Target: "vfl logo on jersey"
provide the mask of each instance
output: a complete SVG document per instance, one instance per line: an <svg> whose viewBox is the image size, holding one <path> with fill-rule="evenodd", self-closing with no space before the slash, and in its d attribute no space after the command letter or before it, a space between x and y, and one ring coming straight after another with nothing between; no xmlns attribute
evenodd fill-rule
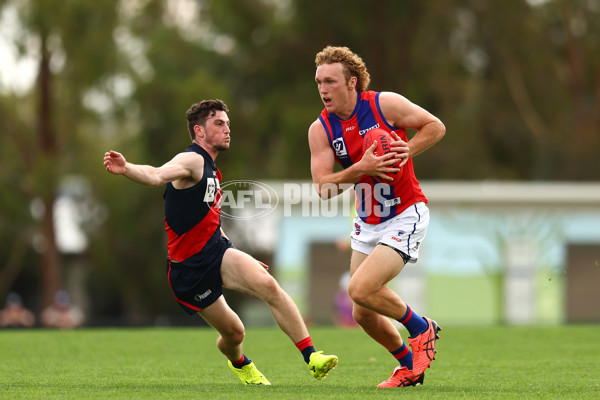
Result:
<svg viewBox="0 0 600 400"><path fill-rule="evenodd" d="M334 140L333 139L332 144L333 148L338 158L342 157L346 157L348 155L346 147L343 138L338 138Z"/></svg>
<svg viewBox="0 0 600 400"><path fill-rule="evenodd" d="M203 201L207 203L211 203L214 202L216 196L217 190L221 188L220 187L219 181L215 178L208 177L207 180L207 185L206 190Z"/></svg>

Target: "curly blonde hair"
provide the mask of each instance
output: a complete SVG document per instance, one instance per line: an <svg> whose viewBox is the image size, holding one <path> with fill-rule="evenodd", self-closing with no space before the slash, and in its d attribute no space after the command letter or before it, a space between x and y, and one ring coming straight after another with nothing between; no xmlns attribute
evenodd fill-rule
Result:
<svg viewBox="0 0 600 400"><path fill-rule="evenodd" d="M356 90L360 92L366 91L370 82L370 75L362 58L353 52L347 47L327 46L316 55L315 62L317 67L324 64L341 63L343 67L343 71L347 82L353 76L357 78Z"/></svg>

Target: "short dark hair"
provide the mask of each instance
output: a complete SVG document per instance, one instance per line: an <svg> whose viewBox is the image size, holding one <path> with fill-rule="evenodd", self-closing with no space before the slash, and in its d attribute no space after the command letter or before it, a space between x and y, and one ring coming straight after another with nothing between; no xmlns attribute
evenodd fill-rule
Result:
<svg viewBox="0 0 600 400"><path fill-rule="evenodd" d="M194 126L197 125L205 126L206 120L215 115L217 111L229 112L227 105L221 99L215 99L213 100L204 100L198 103L192 104L186 113L188 124L188 130L192 140L196 139L195 138Z"/></svg>

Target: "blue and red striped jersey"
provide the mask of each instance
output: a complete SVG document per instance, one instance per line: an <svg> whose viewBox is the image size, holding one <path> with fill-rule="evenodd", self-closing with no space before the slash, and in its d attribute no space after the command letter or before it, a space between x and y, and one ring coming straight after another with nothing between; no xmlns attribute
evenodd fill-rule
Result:
<svg viewBox="0 0 600 400"><path fill-rule="evenodd" d="M368 91L358 93L357 104L350 118L342 121L336 114L330 114L325 108L321 113L319 118L326 131L329 142L335 154L335 159L343 168L347 168L359 161L363 155L363 139L366 132L372 129L380 128L390 132L394 132L406 142L407 134L405 129L398 129L389 124L384 118L379 105L379 98L380 92ZM409 158L408 162L403 166L400 181L392 186L371 176L365 175L359 181L355 183L357 215L368 224L378 224L394 217L416 202L428 202L415 175L412 159Z"/></svg>

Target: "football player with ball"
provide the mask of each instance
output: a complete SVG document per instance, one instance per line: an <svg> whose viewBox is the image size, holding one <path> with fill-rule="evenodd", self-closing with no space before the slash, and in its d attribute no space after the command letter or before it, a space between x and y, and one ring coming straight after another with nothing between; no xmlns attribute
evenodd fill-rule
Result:
<svg viewBox="0 0 600 400"><path fill-rule="evenodd" d="M315 80L324 109L309 128L308 137L311 154L311 171L316 190L324 200L337 195L350 186L355 187L357 214L351 236L352 253L348 291L353 303L353 317L369 336L388 350L399 363L389 379L377 385L382 388L415 386L423 383L425 371L435 356L435 342L441 329L434 320L418 315L387 284L402 271L406 263L417 262L419 247L425 236L429 220L427 200L414 173L412 158L428 149L445 135L445 126L437 117L397 93L368 91L370 76L362 59L346 47L328 46L316 55L316 71ZM403 324L409 333L407 346L391 319ZM405 129L416 129L415 134L409 141ZM334 162L339 163L343 169L335 173Z"/></svg>

